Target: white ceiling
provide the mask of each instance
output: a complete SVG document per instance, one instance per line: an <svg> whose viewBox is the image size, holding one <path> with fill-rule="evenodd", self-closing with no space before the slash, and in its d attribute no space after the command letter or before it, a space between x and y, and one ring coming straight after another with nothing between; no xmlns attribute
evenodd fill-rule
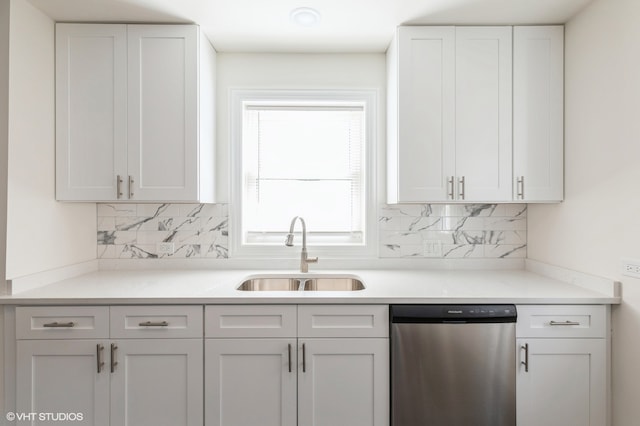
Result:
<svg viewBox="0 0 640 426"><path fill-rule="evenodd" d="M553 24L564 23L592 0L28 0L56 21L113 22L165 22L170 23L195 22L202 27L217 50L224 52L385 52L396 26L406 24ZM321 12L322 20L318 26L310 28L300 27L289 21L290 10L301 6L312 7Z"/></svg>

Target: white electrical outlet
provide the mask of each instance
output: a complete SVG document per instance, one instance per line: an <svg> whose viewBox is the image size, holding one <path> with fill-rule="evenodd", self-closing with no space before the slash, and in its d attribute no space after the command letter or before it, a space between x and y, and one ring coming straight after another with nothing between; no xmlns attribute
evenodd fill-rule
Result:
<svg viewBox="0 0 640 426"><path fill-rule="evenodd" d="M423 240L423 253L424 257L442 257L442 241L438 240Z"/></svg>
<svg viewBox="0 0 640 426"><path fill-rule="evenodd" d="M156 243L156 250L158 254L174 254L175 250L175 246L174 243L170 242L164 242L160 243Z"/></svg>
<svg viewBox="0 0 640 426"><path fill-rule="evenodd" d="M640 278L640 260L626 259L622 259L622 274L631 277Z"/></svg>

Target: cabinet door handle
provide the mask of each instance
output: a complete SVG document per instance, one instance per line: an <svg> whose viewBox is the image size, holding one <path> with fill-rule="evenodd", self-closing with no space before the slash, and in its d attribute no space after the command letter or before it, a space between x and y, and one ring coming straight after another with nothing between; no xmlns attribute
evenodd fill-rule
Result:
<svg viewBox="0 0 640 426"><path fill-rule="evenodd" d="M102 370L104 366L104 362L102 356L104 350L104 346L101 344L97 344L97 373L101 373Z"/></svg>
<svg viewBox="0 0 640 426"><path fill-rule="evenodd" d="M291 374L292 370L292 357L291 359L292 345L290 344L288 344L288 369Z"/></svg>
<svg viewBox="0 0 640 426"><path fill-rule="evenodd" d="M448 197L450 200L454 200L454 190L455 192L454 185L455 187L454 180L454 176L452 176L447 179L447 188L448 186L447 193Z"/></svg>
<svg viewBox="0 0 640 426"><path fill-rule="evenodd" d="M459 196L460 200L464 200L465 198L465 176L462 176L459 180Z"/></svg>
<svg viewBox="0 0 640 426"><path fill-rule="evenodd" d="M129 197L130 199L134 197L133 187L134 183L133 177L130 174L128 178Z"/></svg>
<svg viewBox="0 0 640 426"><path fill-rule="evenodd" d="M551 326L578 326L582 324L580 322L572 321L566 320L568 321L553 321L553 320L549 322L550 327Z"/></svg>
<svg viewBox="0 0 640 426"><path fill-rule="evenodd" d="M144 327L166 327L170 324L166 321L162 321L158 322L145 321L147 322L141 322L140 321L139 326Z"/></svg>
<svg viewBox="0 0 640 426"><path fill-rule="evenodd" d="M517 198L521 200L525 199L524 198L524 176L521 176L517 178Z"/></svg>
<svg viewBox="0 0 640 426"><path fill-rule="evenodd" d="M302 346L302 361L303 373L306 372L306 350L305 343L303 343Z"/></svg>
<svg viewBox="0 0 640 426"><path fill-rule="evenodd" d="M118 364L116 360L116 352L118 348L116 344L112 343L110 347L111 363L110 367L111 371L111 373L115 373L115 369Z"/></svg>
<svg viewBox="0 0 640 426"><path fill-rule="evenodd" d="M117 198L117 199L121 199L123 195L122 190L122 185L123 181L121 176L117 174L116 179Z"/></svg>
<svg viewBox="0 0 640 426"><path fill-rule="evenodd" d="M43 324L43 327L48 328L71 328L75 326L74 322L61 323L55 322L51 322L53 323L47 323Z"/></svg>
<svg viewBox="0 0 640 426"><path fill-rule="evenodd" d="M525 373L529 371L529 344L527 343L523 346L521 346L521 350L524 349L525 355L525 360L523 361L521 361L521 365L524 365L525 369Z"/></svg>

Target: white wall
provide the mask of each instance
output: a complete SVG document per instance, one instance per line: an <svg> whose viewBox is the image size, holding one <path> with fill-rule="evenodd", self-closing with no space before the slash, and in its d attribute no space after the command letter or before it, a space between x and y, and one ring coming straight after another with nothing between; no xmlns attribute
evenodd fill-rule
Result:
<svg viewBox="0 0 640 426"><path fill-rule="evenodd" d="M245 54L219 53L217 59L217 169L217 191L222 201L229 201L229 172L230 138L229 89L263 88L268 89L280 88L285 89L379 89L378 107L379 126L378 131L378 152L385 152L384 137L386 117L385 115L386 61L384 53L374 54ZM385 174L384 158L378 158L379 177ZM384 179L378 178L378 193L383 194Z"/></svg>
<svg viewBox="0 0 640 426"><path fill-rule="evenodd" d="M65 204L55 202L54 69L54 22L25 0L11 0L10 27L9 120L7 242L6 277L11 278L21 276L96 258L96 204Z"/></svg>
<svg viewBox="0 0 640 426"><path fill-rule="evenodd" d="M10 4L8 0L0 0L0 295L5 291L5 284L4 280L6 267L6 231L7 197L7 162L8 140L8 95L9 73L9 32Z"/></svg>
<svg viewBox="0 0 640 426"><path fill-rule="evenodd" d="M8 91L9 69L9 29L10 5L9 0L0 0L0 295L6 291L5 275L6 255L6 217L7 199L6 195L7 183L7 157L8 135ZM4 365L5 360L4 353L4 308L0 307L0 370L6 371ZM0 413L5 413L5 384L4 375L0 374L3 378L0 382Z"/></svg>
<svg viewBox="0 0 640 426"><path fill-rule="evenodd" d="M620 280L623 285L623 305L613 308L613 410L614 426L636 426L640 417L640 379L640 281L620 274L620 259L624 257L640 259L640 52L640 0L597 0L566 25L565 128L565 179L566 201L557 205L533 205L529 207L528 254L530 258L572 269Z"/></svg>

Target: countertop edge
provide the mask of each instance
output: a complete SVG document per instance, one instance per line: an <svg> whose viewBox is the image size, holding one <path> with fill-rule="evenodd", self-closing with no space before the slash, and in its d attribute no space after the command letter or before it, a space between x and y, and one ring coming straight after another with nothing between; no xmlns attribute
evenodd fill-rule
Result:
<svg viewBox="0 0 640 426"><path fill-rule="evenodd" d="M409 297L388 298L364 297L357 298L347 297L316 297L312 298L286 297L209 297L164 298L152 297L150 298L79 298L75 299L67 298L16 298L0 300L0 305L11 306L31 305L35 306L78 305L177 305L236 305L240 304L249 305L273 305L284 304L311 305L378 304L382 305L399 304L505 304L528 305L609 305L621 303L619 298L600 297L586 298L572 298L538 297L534 298L464 297L433 298Z"/></svg>

